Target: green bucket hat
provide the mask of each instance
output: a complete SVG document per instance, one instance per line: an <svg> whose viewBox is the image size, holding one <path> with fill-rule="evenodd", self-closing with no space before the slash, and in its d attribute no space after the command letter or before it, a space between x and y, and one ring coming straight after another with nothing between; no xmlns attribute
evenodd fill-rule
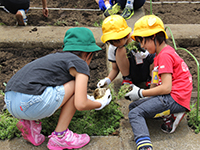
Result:
<svg viewBox="0 0 200 150"><path fill-rule="evenodd" d="M67 31L64 38L64 44L63 51L78 51L89 52L93 52L97 51L102 50L99 46L96 45L95 39L91 30L87 28L83 27L73 27L75 28L71 28L68 30Z"/></svg>

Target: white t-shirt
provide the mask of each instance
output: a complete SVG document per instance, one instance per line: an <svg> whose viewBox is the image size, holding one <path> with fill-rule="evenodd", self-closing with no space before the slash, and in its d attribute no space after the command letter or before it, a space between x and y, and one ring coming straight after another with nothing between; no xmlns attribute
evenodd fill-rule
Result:
<svg viewBox="0 0 200 150"><path fill-rule="evenodd" d="M139 52L135 53L134 51L131 51L134 56L135 56L136 62L138 64L142 64L143 63L143 59L145 59L149 54L150 53L146 50L145 52ZM108 50L108 60L112 62L116 62L116 51L117 47L113 46L115 45L110 44Z"/></svg>

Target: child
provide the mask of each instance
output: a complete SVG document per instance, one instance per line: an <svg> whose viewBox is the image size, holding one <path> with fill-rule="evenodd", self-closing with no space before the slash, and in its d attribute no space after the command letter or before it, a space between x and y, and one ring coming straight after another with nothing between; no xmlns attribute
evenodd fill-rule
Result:
<svg viewBox="0 0 200 150"><path fill-rule="evenodd" d="M130 111L128 116L131 124L138 150L151 150L152 146L148 129L144 118L150 118L162 116L159 114L164 114L164 122L161 126L162 131L169 133L173 133L181 120L184 116L185 112L190 110L190 101L192 90L192 77L188 68L186 64L183 59L179 56L173 48L166 44L166 40L168 37L164 29L163 23L161 19L154 15L146 15L141 18L136 22L134 27L134 31L131 37L136 41L140 42L142 48L147 49L151 54L156 53L156 57L154 59L154 69L153 71L151 88L146 90L138 88L137 86L133 85L132 86L133 89L125 95L126 98L134 101L129 106ZM159 78L161 78L161 84L156 84L159 82ZM137 100L140 98L144 99ZM142 98L144 97L149 97L147 98Z"/></svg>
<svg viewBox="0 0 200 150"><path fill-rule="evenodd" d="M1 5L5 6L5 10L13 14L15 14L17 20L17 24L20 26L24 26L27 25L27 20L26 13L28 12L30 4L30 0L14 0L16 1L12 0L0 0ZM48 13L47 4L46 0L42 0L43 9L42 12L43 10L43 15L46 17L48 17Z"/></svg>
<svg viewBox="0 0 200 150"><path fill-rule="evenodd" d="M63 52L59 52L42 57L33 61L26 65L13 76L9 81L6 87L5 94L5 101L8 111L15 117L21 119L17 124L18 129L22 132L22 136L28 141L37 146L44 142L45 138L40 132L42 127L39 119L51 116L57 109L61 108L61 111L57 125L54 132L49 136L49 140L47 146L50 149L65 149L80 148L87 144L90 140L90 137L86 134L78 134L74 133L68 129L69 124L76 111L89 110L93 109L100 110L110 103L111 99L111 94L109 88L102 98L94 101L94 98L90 99L87 99L87 85L90 74L89 67L90 62L93 56L93 53L102 49L96 45L93 33L89 29L82 27L77 27L75 28L70 28L65 35Z"/></svg>
<svg viewBox="0 0 200 150"><path fill-rule="evenodd" d="M97 87L104 87L102 86L108 85L115 79L119 72L120 71L121 72L123 77L123 81L122 84L142 84L140 83L151 81L150 70L150 66L151 68L153 62L154 54L149 54L148 51L147 51L143 49L144 52L138 52L140 51L134 52L135 51L128 52L128 51L125 47L125 45L130 44L128 43L134 42L131 38L132 29L128 26L125 20L122 16L118 15L113 15L108 17L103 21L102 28L103 35L102 35L101 39L103 43L110 43L110 45L108 51L108 60L113 63L112 64L112 69L109 74L106 78L99 81L97 85Z"/></svg>
<svg viewBox="0 0 200 150"><path fill-rule="evenodd" d="M134 10L136 10L140 8L144 5L145 1L146 0L96 0L96 2L99 6L100 9L104 12L104 16L107 17L111 15L117 14L120 10L123 10L121 14L121 16L125 19L130 19L134 14Z"/></svg>

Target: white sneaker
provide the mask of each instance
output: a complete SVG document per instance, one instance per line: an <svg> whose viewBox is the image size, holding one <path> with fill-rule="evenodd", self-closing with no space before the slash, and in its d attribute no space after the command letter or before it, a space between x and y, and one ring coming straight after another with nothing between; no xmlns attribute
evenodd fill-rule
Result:
<svg viewBox="0 0 200 150"><path fill-rule="evenodd" d="M22 26L26 26L27 24L27 18L24 10L23 9L19 9L21 10L18 10L17 14L16 12L17 25Z"/></svg>
<svg viewBox="0 0 200 150"><path fill-rule="evenodd" d="M163 121L165 122L161 125L161 130L166 133L173 133L176 129L178 125L184 116L185 114L185 112L179 112L181 113L177 113L171 114L167 116L163 117Z"/></svg>

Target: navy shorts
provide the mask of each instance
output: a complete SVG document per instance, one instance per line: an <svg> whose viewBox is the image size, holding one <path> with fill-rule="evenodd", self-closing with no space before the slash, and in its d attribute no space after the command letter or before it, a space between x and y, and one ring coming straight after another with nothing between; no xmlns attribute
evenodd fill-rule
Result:
<svg viewBox="0 0 200 150"><path fill-rule="evenodd" d="M29 9L30 5L30 0L17 0L19 1L15 0L0 0L4 3L3 4L8 11L13 14L16 14L18 10L22 9L27 10Z"/></svg>
<svg viewBox="0 0 200 150"><path fill-rule="evenodd" d="M149 54L144 60L143 58L143 63L141 64L136 64L135 56L130 52L129 54L128 52L128 57L130 64L130 74L133 84L137 84L136 85L142 82L146 82L151 81L150 70L150 66L153 62L154 60L155 54Z"/></svg>
<svg viewBox="0 0 200 150"><path fill-rule="evenodd" d="M134 9L135 10L136 10L142 7L144 4L146 0L134 0L134 5L133 3L134 7L133 5ZM127 0L115 0L115 2L120 4L122 8L122 11L124 9L126 4Z"/></svg>

